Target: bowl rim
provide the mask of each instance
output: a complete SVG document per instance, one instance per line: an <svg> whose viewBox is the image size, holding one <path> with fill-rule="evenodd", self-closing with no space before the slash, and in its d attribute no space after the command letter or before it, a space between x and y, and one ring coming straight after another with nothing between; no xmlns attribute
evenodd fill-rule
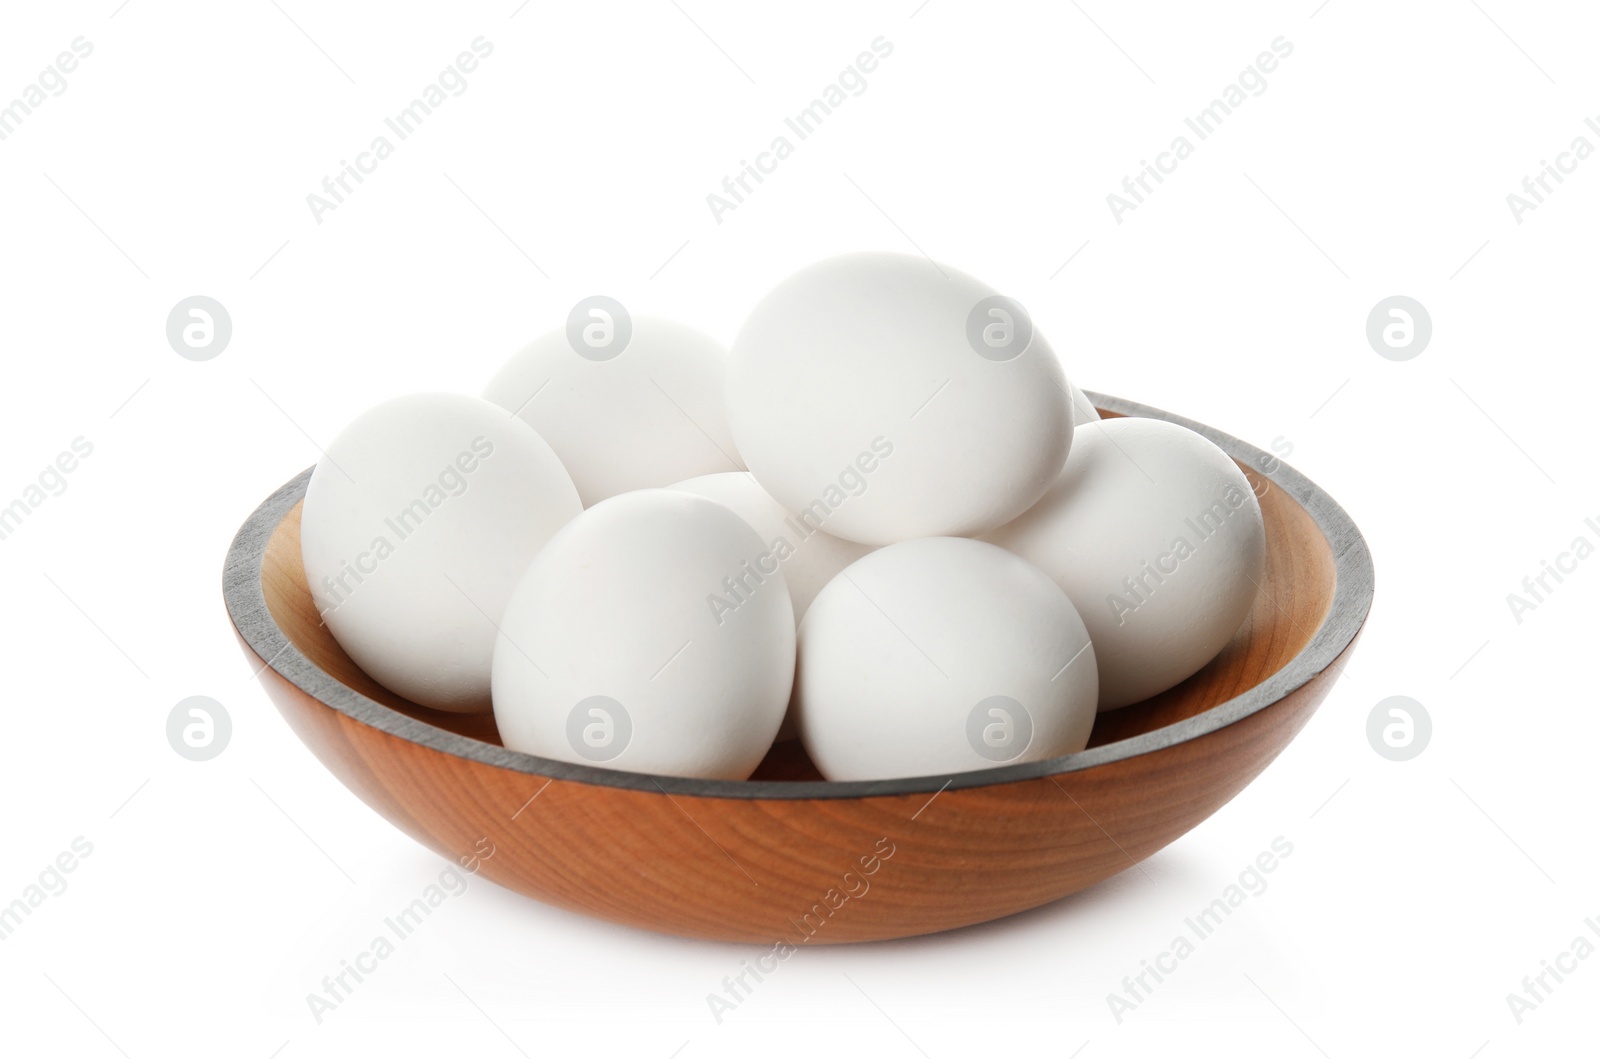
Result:
<svg viewBox="0 0 1600 1059"><path fill-rule="evenodd" d="M230 618L245 644L265 662L257 676L269 668L314 700L362 724L423 747L500 769L604 787L711 798L801 800L933 794L949 789L984 787L1081 771L1196 740L1261 711L1305 685L1331 665L1353 641L1369 613L1374 591L1374 570L1368 545L1347 513L1321 488L1277 457L1209 426L1136 402L1087 391L1096 408L1122 416L1164 420L1195 431L1290 495L1310 516L1331 548L1336 580L1333 600L1318 629L1290 662L1259 685L1191 717L1136 736L1055 758L966 772L869 781L795 781L706 779L628 772L554 760L501 747L418 720L358 692L310 661L286 636L266 607L261 574L267 545L288 512L303 497L313 468L307 468L275 491L245 520L228 549L222 591Z"/></svg>

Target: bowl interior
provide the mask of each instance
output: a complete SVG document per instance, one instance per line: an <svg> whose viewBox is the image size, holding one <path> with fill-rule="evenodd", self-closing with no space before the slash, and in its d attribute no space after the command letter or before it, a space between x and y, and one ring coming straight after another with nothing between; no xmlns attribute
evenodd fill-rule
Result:
<svg viewBox="0 0 1600 1059"><path fill-rule="evenodd" d="M1151 698L1098 716L1089 744L1091 749L1140 736L1194 717L1240 695L1278 673L1312 640L1332 606L1336 585L1336 560L1321 529L1307 511L1279 485L1255 468L1239 463L1255 490L1263 511L1267 540L1267 568L1250 615L1222 652L1201 670L1176 687ZM378 684L350 659L320 620L304 574L300 548L300 503L295 504L273 531L265 549L261 571L261 591L267 609L283 634L313 665L359 694L423 724L496 746L501 745L491 714L470 715L441 713L410 702ZM777 744L751 779L774 781L814 781L822 779L795 740Z"/></svg>

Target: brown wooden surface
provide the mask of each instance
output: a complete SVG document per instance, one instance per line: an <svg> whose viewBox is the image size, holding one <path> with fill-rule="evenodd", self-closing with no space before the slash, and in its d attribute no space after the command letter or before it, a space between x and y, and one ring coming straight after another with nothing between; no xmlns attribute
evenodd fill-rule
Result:
<svg viewBox="0 0 1600 1059"><path fill-rule="evenodd" d="M481 865L482 876L540 900L625 924L686 936L763 943L821 944L907 937L977 923L1041 905L1092 885L1154 853L1205 819L1247 785L1297 733L1326 693L1341 660L1289 696L1227 727L1167 748L1051 777L927 794L842 798L733 798L674 795L547 778L451 755L378 730L325 706L267 668L262 678L277 706L306 745L355 793L412 837L452 860L489 841L496 852ZM1181 721L1253 687L1285 665L1310 639L1330 606L1334 585L1333 556L1315 523L1283 490L1262 483L1269 567L1251 616L1221 655L1187 682L1153 699L1100 716L1090 746L1104 745ZM268 608L291 642L325 671L381 703L440 728L498 744L491 718L435 713L400 699L362 674L319 623L300 565L298 504L281 523L267 549L261 575ZM755 778L778 780L818 779L797 742L777 746ZM866 876L860 861L876 855L878 870Z"/></svg>

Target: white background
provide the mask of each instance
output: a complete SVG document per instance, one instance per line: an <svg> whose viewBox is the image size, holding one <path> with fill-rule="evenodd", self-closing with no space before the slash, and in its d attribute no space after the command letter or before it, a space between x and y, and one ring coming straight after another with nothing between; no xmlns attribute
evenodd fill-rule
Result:
<svg viewBox="0 0 1600 1059"><path fill-rule="evenodd" d="M95 50L0 146L0 503L8 503L80 435L95 451L0 549L6 689L0 904L15 898L79 835L94 851L0 948L0 1045L8 1054L301 1056L361 1054L888 1055L1050 1054L1542 1056L1593 1052L1600 958L1589 959L1518 1025L1505 1000L1600 917L1594 810L1597 557L1516 622L1505 599L1600 516L1593 456L1595 254L1600 161L1588 160L1519 225L1505 198L1600 116L1595 14L1584 5L1330 0L1325 4L887 3L373 4L102 2L6 6L0 31L0 103L83 35ZM219 599L222 556L238 523L363 407L413 389L478 391L503 359L590 293L693 323L727 342L755 298L802 263L867 248L929 253L1023 300L1082 386L1177 411L1287 456L1350 510L1376 556L1377 602L1345 679L1268 773L1213 818L1145 863L1082 895L1007 921L911 942L803 951L719 1026L704 999L752 950L642 934L544 907L476 880L318 1025L305 1002L443 867L342 788L301 746L251 679ZM1295 849L1254 897L1120 1025L1105 1002L1278 835ZM305 199L481 34L494 53L339 209L314 221ZM1105 199L1280 35L1294 53L1144 204L1115 222ZM745 203L716 222L705 200L880 35L894 53ZM224 702L235 728L225 753L205 764L180 759L163 734L173 704L196 693ZM1418 298L1432 314L1432 343L1406 363L1379 358L1363 333L1370 308L1394 293ZM180 360L164 337L173 304L200 293L227 305L235 335L215 361ZM1367 745L1368 711L1396 693L1424 703L1435 733L1419 758L1395 764Z"/></svg>

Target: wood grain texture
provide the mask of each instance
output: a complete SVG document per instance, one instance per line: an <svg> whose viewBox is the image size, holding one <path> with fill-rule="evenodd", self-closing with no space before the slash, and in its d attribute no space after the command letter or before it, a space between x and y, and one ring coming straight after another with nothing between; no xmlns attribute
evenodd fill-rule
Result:
<svg viewBox="0 0 1600 1059"><path fill-rule="evenodd" d="M542 901L628 925L685 936L757 943L825 944L907 937L978 923L1041 905L1092 885L1151 855L1211 815L1258 775L1305 724L1355 643L1353 627L1337 658L1283 696L1223 726L1143 752L1116 753L1126 739L1183 731L1213 715L1205 712L1271 680L1312 642L1335 600L1337 557L1318 522L1283 488L1241 462L1257 487L1269 536L1267 573L1250 616L1221 655L1184 684L1145 702L1100 716L1090 743L1109 759L1082 768L1065 758L1058 772L1001 782L845 797L785 793L784 785L820 779L796 742L777 746L754 778L771 797L670 793L657 782L610 785L596 769L577 779L446 751L333 708L267 665L262 682L299 737L346 786L406 833L452 861L493 844L479 874ZM497 746L492 717L434 713L393 695L359 670L321 625L305 582L299 551L299 503L272 528L256 570L229 570L235 586L255 576L271 622L317 670L395 714L421 721L409 733L451 732ZM259 635L244 624L240 642L256 660Z"/></svg>

